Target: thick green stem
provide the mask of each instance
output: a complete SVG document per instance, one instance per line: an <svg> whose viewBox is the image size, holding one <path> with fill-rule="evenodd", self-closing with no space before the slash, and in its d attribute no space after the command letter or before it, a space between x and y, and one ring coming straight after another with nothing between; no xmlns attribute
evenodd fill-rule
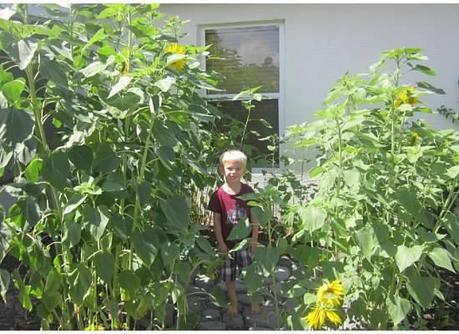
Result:
<svg viewBox="0 0 459 334"><path fill-rule="evenodd" d="M271 273L272 280L273 294L276 313L277 319L276 317L277 327L279 327L279 316L280 318L279 304L277 292L277 282L275 277L275 273ZM268 245L270 249L272 246L272 229L271 222L272 221L268 220Z"/></svg>
<svg viewBox="0 0 459 334"><path fill-rule="evenodd" d="M241 150L242 148L242 147L244 140L246 131L248 126L248 122L250 121L251 109L249 106L247 117L244 126L241 138L240 147Z"/></svg>
<svg viewBox="0 0 459 334"><path fill-rule="evenodd" d="M113 280L112 282L113 286L112 291L111 289L113 301L117 301L118 299L118 263L122 247L119 243L116 247L115 252L115 269L113 275ZM111 329L114 330L119 329L119 316L118 312L115 314L111 313Z"/></svg>
<svg viewBox="0 0 459 334"><path fill-rule="evenodd" d="M32 62L26 67L25 71L27 78L32 109L34 115L35 127L38 132L38 136L42 147L46 156L50 156L51 152L47 142L46 135L42 122L43 112L42 108L36 94L36 88L32 66L33 66ZM47 188L51 201L51 205L57 211L57 219L59 223L63 224L63 214L56 189L52 185L48 185ZM68 306L65 301L68 291L68 284L63 284L63 291L64 301L62 305L62 321L61 325L65 328L71 323L71 319ZM62 254L64 265L64 271L68 271L69 269L68 253L62 244L60 244L60 254ZM64 229L62 229L63 234ZM61 238L63 238L62 234Z"/></svg>
<svg viewBox="0 0 459 334"><path fill-rule="evenodd" d="M154 124L154 116L151 121L150 126L148 132L147 140L146 140L144 149L140 166L139 171L138 180L139 184L144 178L145 170L146 166L146 162L148 154L152 141L152 132ZM134 223L136 224L137 222L140 210L140 201L138 193L136 195L136 201L134 211Z"/></svg>
<svg viewBox="0 0 459 334"><path fill-rule="evenodd" d="M342 131L340 122L338 118L335 121L337 126L338 136L338 150L339 170L339 174L337 187L336 188L337 196L338 198L340 194L340 190L343 178L343 168L342 147Z"/></svg>
<svg viewBox="0 0 459 334"><path fill-rule="evenodd" d="M449 212L457 199L459 192L454 190L458 187L458 183L456 180L455 184L450 186L449 188L449 192L447 198L444 203L441 211L438 217L438 219L434 228L434 233L437 233L443 221L443 219L447 212Z"/></svg>
<svg viewBox="0 0 459 334"><path fill-rule="evenodd" d="M130 28L132 16L131 18L131 7L132 6L128 5L128 16L127 20L128 28L128 52L127 65L127 69L130 69L130 65L132 52L132 32Z"/></svg>

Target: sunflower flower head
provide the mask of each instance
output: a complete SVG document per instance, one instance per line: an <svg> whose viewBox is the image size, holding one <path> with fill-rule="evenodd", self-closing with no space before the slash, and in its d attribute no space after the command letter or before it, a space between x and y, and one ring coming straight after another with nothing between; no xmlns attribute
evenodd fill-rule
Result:
<svg viewBox="0 0 459 334"><path fill-rule="evenodd" d="M344 289L341 280L333 280L335 281L324 283L317 291L315 305L309 313L303 318L309 328L316 329L320 329L325 325L333 327L338 327L343 321L343 320L338 312L338 308L342 305L344 298Z"/></svg>
<svg viewBox="0 0 459 334"><path fill-rule="evenodd" d="M403 87L398 93L394 103L397 108L404 104L407 104L412 106L418 103L419 102L418 95L415 88L413 87Z"/></svg>
<svg viewBox="0 0 459 334"><path fill-rule="evenodd" d="M338 326L342 323L342 319L336 310L332 309L327 309L320 306L315 306L313 310L306 315L304 319L309 327L313 329L318 329L322 328L324 324L331 324L334 326Z"/></svg>
<svg viewBox="0 0 459 334"><path fill-rule="evenodd" d="M343 302L344 296L344 289L342 284L340 280L336 280L332 282L323 284L318 290L317 293L317 300L319 304L326 306L331 308L340 306Z"/></svg>
<svg viewBox="0 0 459 334"><path fill-rule="evenodd" d="M186 61L184 57L186 53L186 50L184 46L177 43L170 43L166 46L165 51L167 53L172 55L168 57L168 67L175 70L181 70L185 67Z"/></svg>
<svg viewBox="0 0 459 334"><path fill-rule="evenodd" d="M316 307L305 317L305 319L309 327L314 329L318 329L322 327L324 325L326 316L325 311L320 308Z"/></svg>

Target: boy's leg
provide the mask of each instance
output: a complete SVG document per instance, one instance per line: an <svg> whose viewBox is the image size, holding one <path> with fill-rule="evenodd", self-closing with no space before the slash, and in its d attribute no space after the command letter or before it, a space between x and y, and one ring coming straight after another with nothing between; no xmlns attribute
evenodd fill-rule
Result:
<svg viewBox="0 0 459 334"><path fill-rule="evenodd" d="M250 254L248 250L242 250L238 252L237 257L237 263L240 268L243 268L249 266L252 262L252 260ZM260 312L260 305L256 299L251 296L251 312L252 314L256 314Z"/></svg>
<svg viewBox="0 0 459 334"><path fill-rule="evenodd" d="M236 315L238 312L238 304L236 292L236 286L235 281L227 281L226 284L228 297L230 304L228 308L228 314L232 316Z"/></svg>
<svg viewBox="0 0 459 334"><path fill-rule="evenodd" d="M220 275L222 280L225 282L227 289L227 294L229 301L228 313L232 316L237 314L238 310L238 304L237 300L235 278L236 280L236 260L233 258L227 257L221 269ZM231 255L234 256L234 253Z"/></svg>

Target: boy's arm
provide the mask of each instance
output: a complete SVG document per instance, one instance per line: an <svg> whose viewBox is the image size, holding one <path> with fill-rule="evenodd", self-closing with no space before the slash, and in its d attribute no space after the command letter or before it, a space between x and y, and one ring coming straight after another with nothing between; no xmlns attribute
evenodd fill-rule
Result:
<svg viewBox="0 0 459 334"><path fill-rule="evenodd" d="M224 241L222 233L221 224L221 214L214 212L213 213L213 217L214 233L217 240L217 243L219 252L225 255L228 253L228 249L225 242Z"/></svg>

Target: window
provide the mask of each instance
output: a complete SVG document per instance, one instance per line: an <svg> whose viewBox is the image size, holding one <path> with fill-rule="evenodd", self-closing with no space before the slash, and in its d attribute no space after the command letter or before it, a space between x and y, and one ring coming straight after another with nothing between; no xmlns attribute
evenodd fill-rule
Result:
<svg viewBox="0 0 459 334"><path fill-rule="evenodd" d="M244 142L255 149L262 156L272 158L265 160L261 159L256 162L255 167L279 167L279 149L278 144L272 152L273 140L259 140L272 135L278 137L279 133L280 81L280 23L267 23L265 24L238 25L211 27L204 27L202 31L205 45L210 45L209 51L212 56L206 59L206 71L216 71L222 75L218 87L222 91L206 91L208 98L227 116L243 123L247 117L247 112L243 107L241 102L242 96L237 100L232 99L241 91L261 86L257 92L263 96L263 100L254 103ZM221 122L218 126L220 131L230 131L230 122ZM252 156L253 152L246 152Z"/></svg>

